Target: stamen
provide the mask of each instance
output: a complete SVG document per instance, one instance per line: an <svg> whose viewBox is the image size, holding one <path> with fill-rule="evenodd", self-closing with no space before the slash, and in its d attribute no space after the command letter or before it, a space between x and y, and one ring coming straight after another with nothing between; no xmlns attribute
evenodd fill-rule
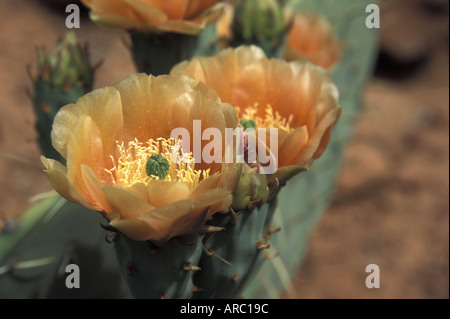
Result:
<svg viewBox="0 0 450 319"><path fill-rule="evenodd" d="M158 180L182 182L187 183L192 190L202 179L209 177L209 170L195 170L195 161L191 153L183 153L180 140L159 138L156 140L150 139L145 144L136 140L131 141L126 144L123 142L116 142L118 157L110 156L112 163L112 169L104 169L111 177L113 184L118 184L129 187L137 183L142 183L147 184L152 180Z"/></svg>
<svg viewBox="0 0 450 319"><path fill-rule="evenodd" d="M244 130L250 127L255 129L260 128L277 128L282 129L288 132L293 131L292 125L293 117L292 113L287 119L281 116L281 115L278 111L274 111L271 105L267 104L265 111L265 117L263 118L257 115L259 106L257 102L253 106L249 106L245 108L242 114L240 114L240 108L236 106L237 113L241 116L240 124Z"/></svg>

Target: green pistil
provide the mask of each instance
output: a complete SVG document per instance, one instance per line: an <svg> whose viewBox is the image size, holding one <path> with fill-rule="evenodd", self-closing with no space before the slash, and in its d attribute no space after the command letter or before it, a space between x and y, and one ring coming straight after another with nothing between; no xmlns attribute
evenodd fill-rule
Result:
<svg viewBox="0 0 450 319"><path fill-rule="evenodd" d="M251 119L246 119L244 118L239 121L241 122L239 122L245 132L246 128L247 129L251 128L255 130L256 130L256 125L255 121Z"/></svg>
<svg viewBox="0 0 450 319"><path fill-rule="evenodd" d="M170 169L170 165L169 161L162 156L157 154L152 154L150 158L147 160L146 165L146 172L148 176L156 178L156 177L160 179L161 180L165 178L169 173Z"/></svg>

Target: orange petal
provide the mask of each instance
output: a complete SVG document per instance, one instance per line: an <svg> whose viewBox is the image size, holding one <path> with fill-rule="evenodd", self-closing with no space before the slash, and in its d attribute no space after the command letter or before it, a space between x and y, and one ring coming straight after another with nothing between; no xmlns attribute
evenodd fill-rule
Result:
<svg viewBox="0 0 450 319"><path fill-rule="evenodd" d="M96 203L89 191L83 179L81 171L81 165L85 164L91 168L97 176L101 176L107 173L104 171L103 154L103 148L101 134L98 128L93 121L91 117L82 114L75 125L71 129L67 145L67 170L69 179L73 185L92 205L96 205Z"/></svg>
<svg viewBox="0 0 450 319"><path fill-rule="evenodd" d="M157 207L165 205L181 200L187 199L190 192L189 187L187 184L180 182L169 182L167 181L151 180L147 186L148 196L149 202L152 206Z"/></svg>
<svg viewBox="0 0 450 319"><path fill-rule="evenodd" d="M160 137L170 137L171 127L178 127L172 125L172 118L177 115L173 114L171 103L181 95L192 90L194 84L193 80L164 76L155 77L144 74L134 74L117 83L115 86L120 92L122 104L128 106L123 109L124 127L124 137L125 141L137 139L140 141L146 141L151 138L155 140Z"/></svg>
<svg viewBox="0 0 450 319"><path fill-rule="evenodd" d="M103 188L104 193L114 212L119 214L121 219L125 219L127 218L134 219L142 215L146 212L152 209L152 206L143 199L131 192L118 186L104 185Z"/></svg>
<svg viewBox="0 0 450 319"><path fill-rule="evenodd" d="M221 176L222 175L217 173L210 176L202 181L193 189L188 198L192 201L196 199L201 195L209 190L213 189L217 187L221 177Z"/></svg>
<svg viewBox="0 0 450 319"><path fill-rule="evenodd" d="M279 146L278 157L279 160L278 167L289 165L299 158L299 154L300 154L303 148L308 142L308 134L306 126L303 126L296 129L292 132L288 134L283 144ZM299 159L297 165L306 166L306 163L304 163ZM308 163L309 165L309 159L307 159Z"/></svg>
<svg viewBox="0 0 450 319"><path fill-rule="evenodd" d="M139 221L143 221L153 229L157 230L158 238L153 238L156 235L151 234L152 238L147 238L147 239L166 240L178 235L184 234L188 231L190 231L193 224L201 224L203 218L199 218L195 220L189 215L192 209L192 201L184 200L155 208L151 210L139 217Z"/></svg>
<svg viewBox="0 0 450 319"><path fill-rule="evenodd" d="M81 164L81 173L85 184L89 192L92 197L96 202L95 206L100 207L107 213L113 212L113 209L108 200L103 190L102 184L99 181L97 177L94 173L91 168L84 164Z"/></svg>
<svg viewBox="0 0 450 319"><path fill-rule="evenodd" d="M41 156L41 160L46 168L45 172L47 175L51 185L60 195L70 201L74 202L79 203L88 208L96 211L96 208L87 202L87 201L77 190L70 182L67 176L67 169L60 163L54 160L45 158L44 156Z"/></svg>
<svg viewBox="0 0 450 319"><path fill-rule="evenodd" d="M143 25L148 26L157 26L161 23L167 20L168 18L167 14L161 7L150 4L145 1L135 0L124 0L131 8L133 8L135 13L143 23Z"/></svg>
<svg viewBox="0 0 450 319"><path fill-rule="evenodd" d="M228 209L231 205L232 201L232 196L230 191L221 188L217 188L208 191L200 195L194 202L192 210L193 210L192 216L197 216L197 214L203 214L204 210L208 211L206 218L211 217L214 213Z"/></svg>
<svg viewBox="0 0 450 319"><path fill-rule="evenodd" d="M70 104L65 106L56 114L51 135L53 145L58 152L60 152L63 157L67 159L67 145L71 134L77 125L81 123L79 118L86 117L90 117L94 126L98 128L100 135L104 157L102 159L103 165L110 167L111 161L109 157L114 152L117 140L121 139L123 123L122 108L119 92L113 86L95 90L77 100L76 104ZM95 161L99 161L96 157Z"/></svg>

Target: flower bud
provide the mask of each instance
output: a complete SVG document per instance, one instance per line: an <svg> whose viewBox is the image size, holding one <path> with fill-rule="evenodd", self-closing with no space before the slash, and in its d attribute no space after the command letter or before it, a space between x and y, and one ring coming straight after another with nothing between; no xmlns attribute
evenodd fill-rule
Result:
<svg viewBox="0 0 450 319"><path fill-rule="evenodd" d="M37 48L38 72L37 78L49 81L53 87L58 87L66 89L76 85L82 86L90 90L93 82L92 69L89 63L88 55L86 46L81 46L78 42L73 32L68 32L64 38L58 41L56 45L48 54L41 48Z"/></svg>

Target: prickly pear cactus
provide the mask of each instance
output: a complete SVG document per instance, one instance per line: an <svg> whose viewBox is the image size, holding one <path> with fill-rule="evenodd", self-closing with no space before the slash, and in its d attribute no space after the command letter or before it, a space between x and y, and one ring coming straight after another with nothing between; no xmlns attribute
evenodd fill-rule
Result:
<svg viewBox="0 0 450 319"><path fill-rule="evenodd" d="M164 33L160 34L150 33L131 33L132 45L132 53L135 64L139 72L142 72L156 76L164 74L168 74L173 66L181 61L191 58L197 46L198 36L189 35L174 33Z"/></svg>
<svg viewBox="0 0 450 319"><path fill-rule="evenodd" d="M283 1L277 0L233 0L232 2L235 8L234 13L234 17L232 27L233 38L229 44L232 47L237 47L241 45L249 45L253 44L262 48L268 57L282 58L284 45L286 38L286 30L289 28L283 13Z"/></svg>
<svg viewBox="0 0 450 319"><path fill-rule="evenodd" d="M234 216L229 214L223 215L216 222L216 226L225 228L225 229L212 234L203 240L204 252L200 261L201 270L195 274L194 282L199 291L194 294L194 298L206 299L215 298L239 298L248 281L254 276L265 260L271 258L266 252L270 245L271 232L269 226L277 202L270 202L256 208L252 211L242 210Z"/></svg>
<svg viewBox="0 0 450 319"><path fill-rule="evenodd" d="M76 204L68 202L57 195L52 195L34 205L24 213L14 228L0 234L0 298L127 298L129 294L128 290L120 275L112 246L104 240L108 233L100 229L99 224L105 224L101 217L96 213ZM80 287L69 289L66 285L66 279L70 272L65 272L68 264L76 264L79 268L79 279Z"/></svg>
<svg viewBox="0 0 450 319"><path fill-rule="evenodd" d="M37 57L38 71L36 76L31 75L34 88L34 98L33 103L36 116L36 127L39 138L38 141L43 155L52 158L62 160L62 159L52 146L50 136L54 117L60 108L65 105L70 103L74 103L78 98L87 93L92 89L94 68L91 67L86 46L81 46L77 41L73 32L68 32L64 38L60 40L52 50L47 54L43 48L37 47Z"/></svg>
<svg viewBox="0 0 450 319"><path fill-rule="evenodd" d="M252 281L242 295L249 298L277 298L282 291L293 292L290 282L298 269L306 252L309 236L332 198L334 181L339 169L342 155L346 145L352 132L352 126L358 114L361 104L361 98L366 80L370 76L376 54L377 29L367 29L365 22L367 15L365 11L366 6L377 1L329 0L292 0L289 4L298 9L324 14L334 26L338 39L343 42L345 49L343 58L331 74L340 92L340 104L342 108L342 115L333 131L332 138L327 149L320 159L315 162L307 173L302 173L290 180L278 195L278 204L275 211L272 223L272 228L280 228L280 232L271 239L272 248L278 253L278 257L272 259L264 264L257 277L264 279Z"/></svg>
<svg viewBox="0 0 450 319"><path fill-rule="evenodd" d="M192 236L188 238L183 238L183 241L177 240L172 240L159 247L149 241L145 242L141 241L134 241L123 235L118 235L114 243L118 261L122 274L134 298L157 299L186 299L191 298L194 290L193 278L194 272L199 271L198 262L201 256L202 248L197 236Z"/></svg>

